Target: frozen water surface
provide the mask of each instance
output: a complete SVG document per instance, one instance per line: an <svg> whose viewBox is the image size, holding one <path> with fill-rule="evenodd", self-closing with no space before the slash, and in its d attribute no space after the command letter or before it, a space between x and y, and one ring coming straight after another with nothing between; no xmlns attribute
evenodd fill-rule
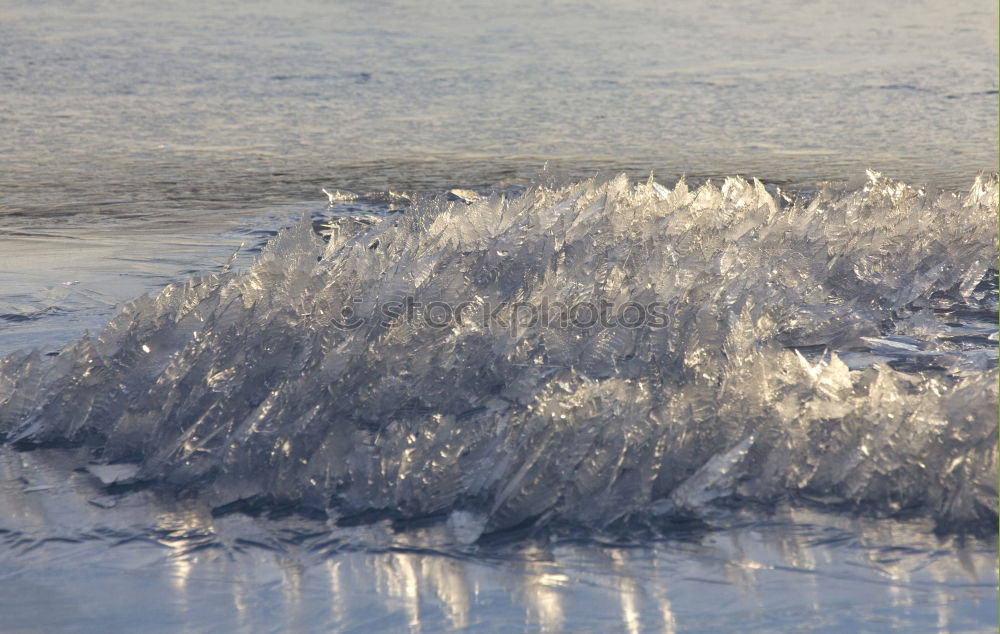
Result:
<svg viewBox="0 0 1000 634"><path fill-rule="evenodd" d="M769 513L745 510L699 523L662 524L660 532L512 532L469 543L462 527L471 517L406 525L385 520L355 525L281 514L265 519L235 513L214 517L203 505L144 490L120 490L109 495L92 475L69 469L79 457L63 449L18 453L0 449L0 510L5 518L0 536L0 607L6 631L293 631L398 632L466 631L709 632L738 628L742 631L993 631L996 617L996 540L933 534L929 521L874 519L788 508Z"/></svg>
<svg viewBox="0 0 1000 634"><path fill-rule="evenodd" d="M863 2L626 2L260 3L12 2L0 21L0 360L0 630L201 630L471 631L996 631L997 193L997 3L975 0L880 5ZM560 310L599 307L614 324L585 328Z"/></svg>

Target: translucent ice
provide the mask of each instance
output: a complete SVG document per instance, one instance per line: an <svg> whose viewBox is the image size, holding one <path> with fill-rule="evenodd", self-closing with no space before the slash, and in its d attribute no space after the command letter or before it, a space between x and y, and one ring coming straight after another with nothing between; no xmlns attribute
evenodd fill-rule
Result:
<svg viewBox="0 0 1000 634"><path fill-rule="evenodd" d="M325 243L307 220L277 235L249 270L193 279L129 303L97 338L86 337L51 359L30 351L0 361L0 434L18 445L85 443L99 463L141 465L133 478L200 494L217 506L239 501L292 502L347 515L411 517L448 512L463 535L533 522L566 521L598 526L670 507L689 513L718 502L799 500L877 514L917 513L956 527L997 521L997 180L978 178L968 194L933 196L872 172L867 187L851 192L824 186L808 197L775 196L760 183L735 178L694 188L613 179L474 199L425 201L376 222L332 223Z"/></svg>

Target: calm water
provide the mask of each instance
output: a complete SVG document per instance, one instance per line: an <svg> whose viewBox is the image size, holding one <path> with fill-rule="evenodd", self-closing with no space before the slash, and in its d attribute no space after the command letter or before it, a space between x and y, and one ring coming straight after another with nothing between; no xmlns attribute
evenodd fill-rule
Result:
<svg viewBox="0 0 1000 634"><path fill-rule="evenodd" d="M621 2L484 3L307 2L178 4L104 2L24 3L6 1L0 30L0 174L4 211L49 215L78 211L153 215L214 212L220 207L314 199L321 184L365 190L384 188L425 189L494 185L505 179L531 177L546 161L576 177L600 170L654 171L663 178L744 174L772 182L810 184L819 179L858 179L869 166L909 182L965 189L977 170L994 170L997 162L997 8L987 1L866 3L862 2L687 3Z"/></svg>
<svg viewBox="0 0 1000 634"><path fill-rule="evenodd" d="M608 2L496 3L298 2L266 3L0 2L0 355L35 346L51 352L102 326L123 302L196 273L218 270L241 244L236 266L244 266L268 237L303 213L322 213L327 203L319 188L435 195L452 188L513 188L536 180L566 182L620 171L669 183L686 174L694 182L739 174L793 190L812 190L822 180L861 184L866 167L929 189L967 190L979 171L997 171L998 7L986 1L864 3L860 2ZM203 509L132 492L103 509L93 477L70 470L58 456L4 452L0 461L0 622L17 631L151 627L171 631L311 629L331 624L345 630L626 630L637 631L800 630L996 631L996 540L934 536L929 525L795 511L730 518L662 539L533 535L493 544L460 545L439 526L395 531L381 524L349 529L296 520L213 518Z"/></svg>

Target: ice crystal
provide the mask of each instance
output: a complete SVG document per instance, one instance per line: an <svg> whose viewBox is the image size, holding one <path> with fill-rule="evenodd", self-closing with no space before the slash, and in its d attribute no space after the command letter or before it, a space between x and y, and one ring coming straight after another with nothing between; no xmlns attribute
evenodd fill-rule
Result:
<svg viewBox="0 0 1000 634"><path fill-rule="evenodd" d="M247 272L227 271L169 286L157 296L135 299L95 338L86 337L51 359L36 351L15 354L0 362L0 434L21 447L50 442L84 442L99 462L139 465L133 479L200 493L217 505L243 500L288 501L347 514L377 511L405 517L449 512L463 535L551 519L597 526L666 509L693 514L718 501L804 500L880 514L915 512L960 525L997 520L996 178L979 178L967 194L933 196L872 172L867 187L852 192L825 186L802 198L774 194L759 182L733 178L702 185L587 181L562 188L534 187L518 196L454 196L419 202L376 223L332 223L325 243L307 220L277 235ZM659 308L663 323L593 325L525 321L509 308L602 303L619 316L626 305ZM435 323L432 304L456 313ZM483 309L501 307L497 322Z"/></svg>

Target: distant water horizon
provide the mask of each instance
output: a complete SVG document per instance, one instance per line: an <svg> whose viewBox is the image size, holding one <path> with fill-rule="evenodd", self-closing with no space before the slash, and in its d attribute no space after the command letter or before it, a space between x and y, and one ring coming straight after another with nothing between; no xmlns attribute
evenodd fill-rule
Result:
<svg viewBox="0 0 1000 634"><path fill-rule="evenodd" d="M613 3L562 1L541 7L528 3L409 6L398 2L322 4L298 1L231 8L188 3L161 8L121 2L59 3L40 10L30 3L6 3L2 35L0 174L0 212L44 216L69 209L106 213L210 207L212 203L303 200L327 183L366 191L494 186L506 178L532 180L546 162L572 180L624 171L636 176L652 171L663 180L741 175L784 185L810 186L821 180L860 180L869 167L917 186L963 189L977 172L997 169L997 8L983 1L915 2L890 8L861 3L686 3L668 6L641 0Z"/></svg>

